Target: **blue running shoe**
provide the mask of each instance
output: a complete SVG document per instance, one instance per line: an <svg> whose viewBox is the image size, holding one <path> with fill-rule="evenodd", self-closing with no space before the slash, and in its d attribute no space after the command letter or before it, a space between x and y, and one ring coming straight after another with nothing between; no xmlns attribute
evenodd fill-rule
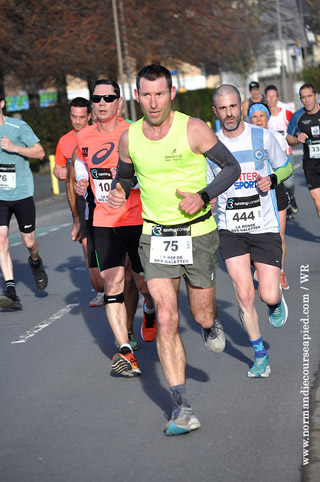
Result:
<svg viewBox="0 0 320 482"><path fill-rule="evenodd" d="M282 297L279 303L275 308L271 309L269 307L269 320L273 327L278 328L280 328L286 323L288 315L288 309L283 295L282 293Z"/></svg>
<svg viewBox="0 0 320 482"><path fill-rule="evenodd" d="M262 357L255 357L254 364L250 370L247 374L249 378L261 377L265 378L270 376L271 370L269 363L269 360L267 355L266 355Z"/></svg>
<svg viewBox="0 0 320 482"><path fill-rule="evenodd" d="M194 414L193 409L190 407L182 406L172 412L172 419L166 424L165 431L165 436L172 436L184 434L196 429L200 428L200 422Z"/></svg>

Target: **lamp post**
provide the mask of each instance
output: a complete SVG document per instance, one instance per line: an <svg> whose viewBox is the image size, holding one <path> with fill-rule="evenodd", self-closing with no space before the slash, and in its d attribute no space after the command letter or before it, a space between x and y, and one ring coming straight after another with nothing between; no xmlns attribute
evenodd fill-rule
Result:
<svg viewBox="0 0 320 482"><path fill-rule="evenodd" d="M116 41L117 53L119 68L120 81L122 89L123 97L123 101L125 117L128 118L128 114L127 103L125 98L124 85L123 69L122 60L121 47L119 31L118 15L117 14L116 0L112 0L113 17L114 21L115 33Z"/></svg>

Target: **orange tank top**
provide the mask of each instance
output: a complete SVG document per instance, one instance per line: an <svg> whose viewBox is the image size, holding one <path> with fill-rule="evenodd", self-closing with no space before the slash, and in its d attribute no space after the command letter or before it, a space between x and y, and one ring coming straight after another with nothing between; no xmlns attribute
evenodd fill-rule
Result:
<svg viewBox="0 0 320 482"><path fill-rule="evenodd" d="M90 184L94 195L96 206L93 219L93 225L99 227L112 227L142 225L142 208L139 189L132 189L129 197L125 204L119 209L113 209L109 207L107 200L112 181L111 168L117 167L119 157L118 154L118 146L120 137L123 132L128 129L130 124L119 118L119 124L113 131L105 133L99 132L96 124L84 128L77 134L78 148L77 157L88 165Z"/></svg>

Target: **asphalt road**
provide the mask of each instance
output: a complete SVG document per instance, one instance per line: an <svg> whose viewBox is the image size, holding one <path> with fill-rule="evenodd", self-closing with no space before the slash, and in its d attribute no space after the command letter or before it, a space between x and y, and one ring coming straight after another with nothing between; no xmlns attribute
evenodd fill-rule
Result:
<svg viewBox="0 0 320 482"><path fill-rule="evenodd" d="M187 392L202 426L199 430L185 436L166 438L163 429L171 410L168 389L158 360L155 343L143 344L139 332L142 318L142 308L140 302L135 323L135 330L140 349L136 353L143 375L134 379L119 378L110 373L111 359L116 350L113 336L106 320L104 308L88 308L88 302L93 297L80 246L70 239L71 217L63 193L53 198L48 174L35 175L37 210L37 233L40 243L40 250L49 278L48 289L42 293L35 289L27 259L28 255L13 221L10 232L11 254L13 260L18 293L25 308L20 312L0 312L1 325L0 352L1 375L0 419L1 423L0 454L0 481L7 482L107 482L115 480L152 481L248 482L253 481L297 482L302 479L303 444L310 436L311 426L307 417L311 411L306 405L311 398L301 391L311 388L319 366L320 312L319 279L319 223L312 201L306 188L302 170L298 167L295 174L296 196L301 212L288 224L286 274L291 288L285 294L289 309L288 323L281 330L274 329L268 322L266 307L257 299L262 333L269 354L272 373L268 379L248 379L246 374L253 361L253 351L239 322L233 286L220 259L217 277L217 296L220 318L226 330L227 346L222 354L213 354L203 346L199 329L192 320L183 283L180 296L181 333L187 354ZM318 480L309 474L309 480Z"/></svg>

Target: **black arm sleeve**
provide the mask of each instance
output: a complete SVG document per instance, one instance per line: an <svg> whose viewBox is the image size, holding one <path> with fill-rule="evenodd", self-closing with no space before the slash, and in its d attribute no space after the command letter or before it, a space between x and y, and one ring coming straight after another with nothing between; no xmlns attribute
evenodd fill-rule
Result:
<svg viewBox="0 0 320 482"><path fill-rule="evenodd" d="M124 162L120 159L119 159L117 167L117 172L116 176L113 180L111 185L111 189L115 189L117 181L118 182L119 182L124 190L126 195L126 199L128 199L131 189L134 176L134 167L132 163L131 164Z"/></svg>
<svg viewBox="0 0 320 482"><path fill-rule="evenodd" d="M241 169L239 163L228 149L224 145L219 139L217 143L204 154L207 158L216 163L221 169L219 173L208 186L200 191L200 193L205 192L209 195L210 200L227 190L241 175Z"/></svg>

